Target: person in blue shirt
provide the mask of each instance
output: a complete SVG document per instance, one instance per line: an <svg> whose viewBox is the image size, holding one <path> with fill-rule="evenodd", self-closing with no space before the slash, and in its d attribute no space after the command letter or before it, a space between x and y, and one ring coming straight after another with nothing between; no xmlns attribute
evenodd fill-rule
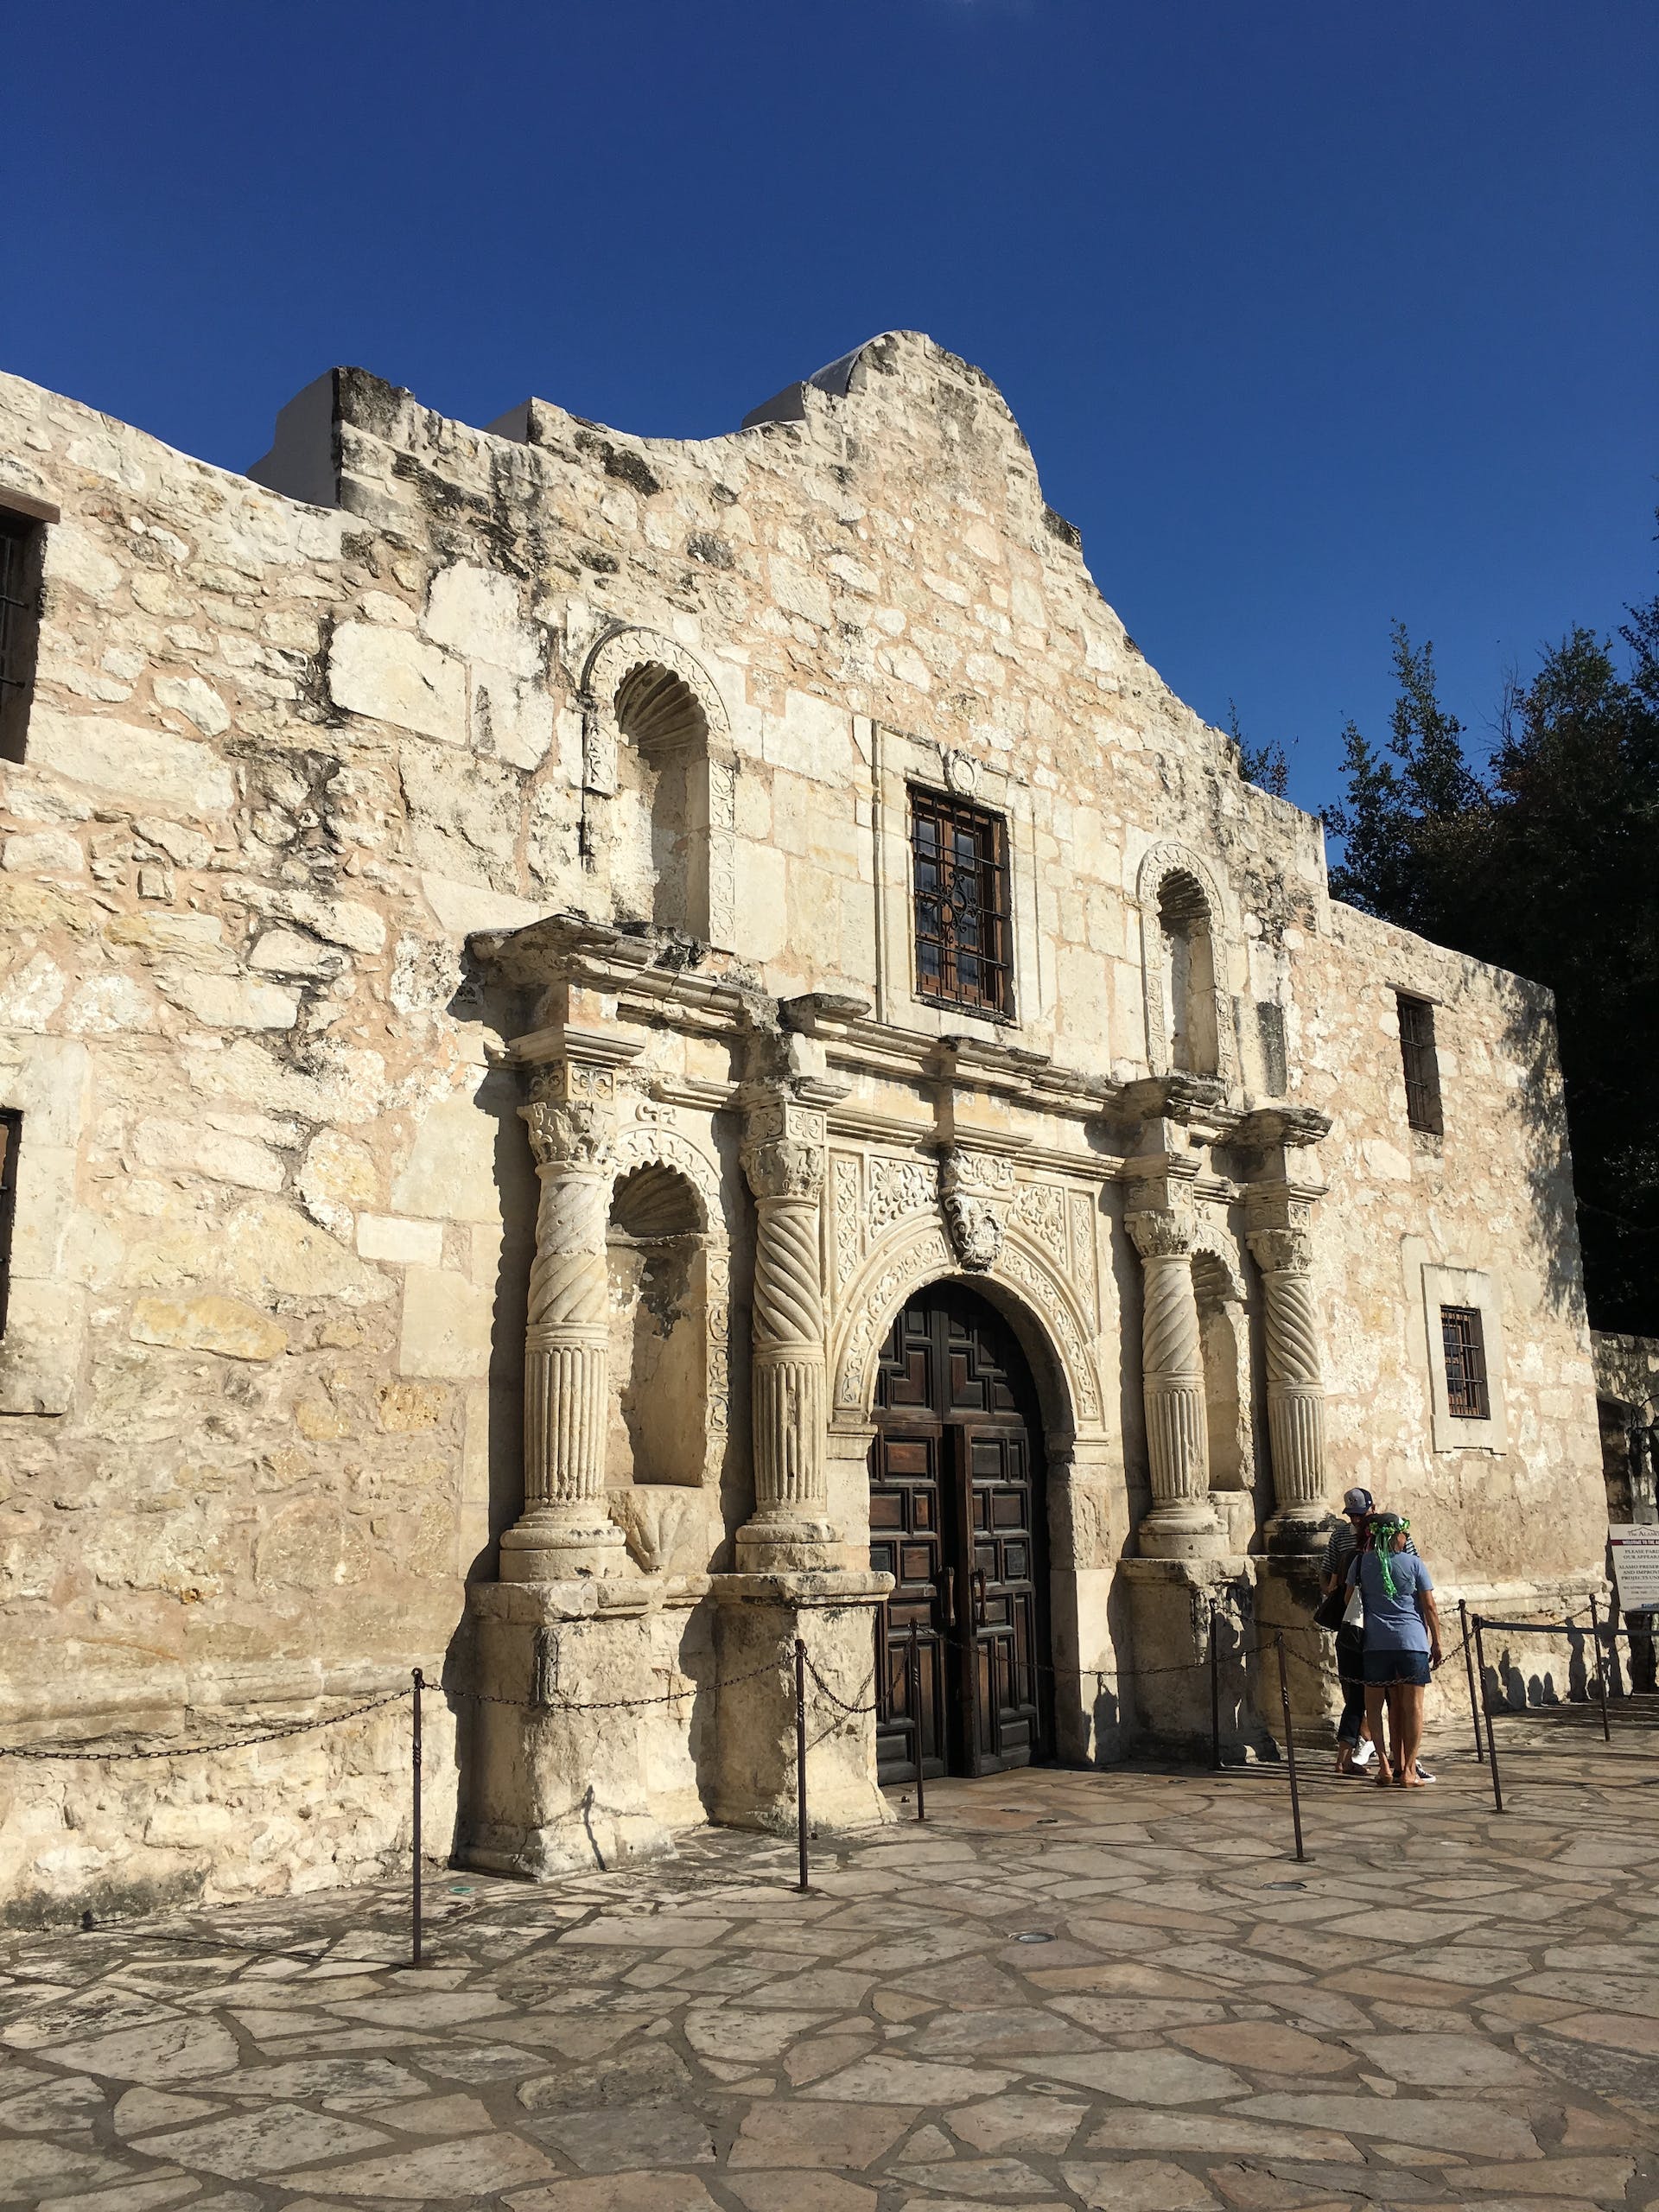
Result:
<svg viewBox="0 0 1659 2212"><path fill-rule="evenodd" d="M1425 1562L1410 1546L1408 1520L1385 1511L1371 1516L1370 1548L1356 1553L1347 1569L1347 1585L1359 1591L1363 1607L1363 1662L1367 1717L1378 1751L1378 1785L1423 1786L1417 1759L1422 1737L1424 1691L1444 1656L1433 1586Z"/></svg>

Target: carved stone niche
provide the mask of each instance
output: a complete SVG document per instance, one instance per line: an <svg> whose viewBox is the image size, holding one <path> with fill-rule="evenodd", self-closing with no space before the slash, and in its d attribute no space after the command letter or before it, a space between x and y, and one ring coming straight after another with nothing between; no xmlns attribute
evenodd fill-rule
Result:
<svg viewBox="0 0 1659 2212"><path fill-rule="evenodd" d="M589 819L604 818L603 834L594 837L595 855L607 872L617 913L729 950L735 932L735 756L724 703L707 670L678 643L649 630L629 626L609 632L591 653L583 675L583 781Z"/></svg>

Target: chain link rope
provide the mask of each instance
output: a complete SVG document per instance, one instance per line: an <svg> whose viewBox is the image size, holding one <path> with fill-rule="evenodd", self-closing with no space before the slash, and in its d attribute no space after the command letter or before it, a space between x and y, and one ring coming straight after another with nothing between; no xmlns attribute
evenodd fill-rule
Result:
<svg viewBox="0 0 1659 2212"><path fill-rule="evenodd" d="M29 1761L106 1762L118 1763L210 1755L321 1731L399 1702L410 1696L410 1690L401 1688L335 1713L245 1733L211 1743L168 1745L151 1748L45 1748L31 1745L0 1746L0 1758Z"/></svg>

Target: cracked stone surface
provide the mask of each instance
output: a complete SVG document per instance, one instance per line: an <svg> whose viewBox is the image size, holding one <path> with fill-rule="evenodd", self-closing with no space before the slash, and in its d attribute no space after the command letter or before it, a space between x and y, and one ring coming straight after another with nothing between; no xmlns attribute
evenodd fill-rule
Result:
<svg viewBox="0 0 1659 2212"><path fill-rule="evenodd" d="M1473 1759L1442 1757L1437 1789L1408 1799L1313 1774L1305 1796L1311 1860L1294 1864L1280 1775L1039 1771L929 1788L929 1820L816 1847L811 1894L795 1895L791 1847L728 1831L697 1834L671 1859L534 1887L452 1872L429 1875L428 1962L410 1968L406 1895L388 1885L6 1942L0 1948L0 2203L78 2212L321 2212L484 2203L521 2212L1314 2212L1455 2204L1499 2212L1659 2211L1659 1902L1649 1877L1659 1789L1659 1737L1605 1755L1574 1749L1515 1762L1512 1815L1497 1819Z"/></svg>

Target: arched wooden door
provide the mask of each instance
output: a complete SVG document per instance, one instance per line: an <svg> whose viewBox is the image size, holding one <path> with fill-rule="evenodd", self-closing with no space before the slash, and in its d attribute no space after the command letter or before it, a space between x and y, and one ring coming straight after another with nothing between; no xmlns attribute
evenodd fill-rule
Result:
<svg viewBox="0 0 1659 2212"><path fill-rule="evenodd" d="M925 1774L982 1775L1032 1763L1049 1751L1046 1517L1039 1419L1030 1372L1008 1325L986 1300L960 1286L937 1284L918 1292L897 1317L880 1358L870 1465L871 1567L895 1576L895 1590L877 1621L878 1771L883 1783L913 1775L918 1720ZM912 1624L918 1645L919 1715L912 1713L907 1654Z"/></svg>

